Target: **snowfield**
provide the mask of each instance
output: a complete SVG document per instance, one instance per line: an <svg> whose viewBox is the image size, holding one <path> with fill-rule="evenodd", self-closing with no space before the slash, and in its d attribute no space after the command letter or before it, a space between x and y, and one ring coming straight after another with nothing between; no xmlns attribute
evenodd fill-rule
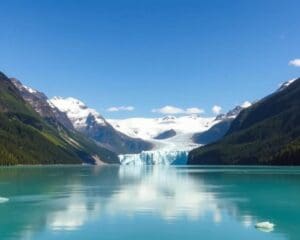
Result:
<svg viewBox="0 0 300 240"><path fill-rule="evenodd" d="M105 120L97 111L89 107L79 100L71 97L67 98L55 97L48 101L53 106L57 107L61 111L67 114L75 129L79 130L88 127L90 117L93 117L97 123L103 126L111 125L116 130L130 137L142 139L152 143L154 147L151 151L145 151L138 154L131 154L119 155L122 164L162 164L166 165L171 164L184 164L187 159L188 152L200 145L193 143L192 136L196 133L200 133L206 131L216 124L223 120L235 118L243 108L251 107L251 103L247 101L241 105L237 106L226 114L221 114L216 117L203 117L196 114L173 116L167 116L159 118L139 118L117 119L109 119ZM168 135L171 129L172 135ZM159 135L161 139L155 139ZM176 134L174 136L174 130Z"/></svg>
<svg viewBox="0 0 300 240"><path fill-rule="evenodd" d="M106 120L117 130L132 137L139 138L149 141L154 144L154 149L137 154L128 154L119 156L122 164L134 165L153 164L160 164L167 165L176 163L177 164L183 164L186 162L188 153L190 150L199 146L198 144L193 143L192 138L194 133L202 132L207 130L220 121L215 121L215 118L205 118L195 115L188 116L182 116L178 117L172 116L168 116L161 118L132 118L119 120L113 119ZM171 130L172 129L176 132L175 136L165 139L155 139L155 137L164 132Z"/></svg>
<svg viewBox="0 0 300 240"><path fill-rule="evenodd" d="M172 116L168 116L161 118L134 118L115 120L117 119L108 119L107 121L117 130L129 136L137 138L141 138L150 141L154 143L157 149L167 148L176 150L188 147L192 145L191 137L194 133L206 131L212 126L218 122L213 118L206 118L195 115L185 116L178 117ZM172 129L176 131L176 135L170 138L161 140L156 140L155 137L162 133Z"/></svg>

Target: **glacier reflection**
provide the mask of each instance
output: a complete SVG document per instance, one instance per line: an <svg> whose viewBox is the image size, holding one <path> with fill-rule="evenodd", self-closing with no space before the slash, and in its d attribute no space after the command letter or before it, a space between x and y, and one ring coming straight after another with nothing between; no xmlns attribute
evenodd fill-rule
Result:
<svg viewBox="0 0 300 240"><path fill-rule="evenodd" d="M54 230L76 230L89 221L94 221L102 215L111 216L123 215L132 216L139 214L144 214L162 218L167 221L175 220L179 217L186 217L190 220L195 220L203 216L211 216L212 221L218 223L222 221L222 213L218 206L216 198L213 192L207 190L204 184L200 181L195 182L192 178L183 171L182 172L169 167L122 166L117 169L117 176L118 181L111 182L109 188L106 188L106 183L99 182L99 187L94 186L87 188L86 184L73 186L69 190L71 194L65 201L66 208L49 213L47 217L47 223L50 228ZM96 168L94 173L101 176L101 169ZM108 168L104 171L113 171L116 169Z"/></svg>
<svg viewBox="0 0 300 240"><path fill-rule="evenodd" d="M213 239L218 239L230 229L236 233L242 234L235 239L263 239L261 233L254 228L254 224L259 221L270 220L278 226L272 234L275 239L286 239L281 235L273 235L282 232L288 232L291 239L298 239L298 230L299 224L293 221L299 214L298 201L285 203L285 195L291 196L291 199L299 199L299 173L291 174L290 170L273 170L249 168L196 167L148 166L109 166L95 167L81 166L37 167L0 169L1 195L9 197L10 201L4 204L0 204L0 214L7 217L0 218L0 239L64 239L80 239L84 236L88 235L87 239L94 239L95 234L109 236L105 239L122 239L125 235L129 240L133 233L142 238L147 235L149 239L157 239L158 235L163 235L168 240L174 232L182 239L186 234L190 234L188 239L200 238L204 232ZM163 226L159 234L151 229Z"/></svg>
<svg viewBox="0 0 300 240"><path fill-rule="evenodd" d="M209 212L216 216L222 216L218 208L214 194L211 192L206 191L204 185L200 182L195 183L187 174L180 174L180 172L168 167L151 167L147 168L129 167L121 167L119 170L119 177L122 182L129 182L128 184L124 185L119 192L112 196L107 207L110 213L114 214L123 211L132 214L138 212L145 212L161 216L166 219L172 219L181 216L188 216L190 219L197 218L206 213Z"/></svg>
<svg viewBox="0 0 300 240"><path fill-rule="evenodd" d="M89 209L85 200L82 196L75 194L68 199L68 204L66 208L62 210L50 212L47 217L47 223L49 227L53 230L75 230L79 228L83 225L89 220L90 220L92 216L98 215L100 208L100 204L96 204L93 209Z"/></svg>

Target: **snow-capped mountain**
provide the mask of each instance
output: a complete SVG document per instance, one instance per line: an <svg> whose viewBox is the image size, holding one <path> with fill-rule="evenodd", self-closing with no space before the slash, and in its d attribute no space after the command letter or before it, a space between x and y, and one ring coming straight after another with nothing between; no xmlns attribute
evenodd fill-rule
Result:
<svg viewBox="0 0 300 240"><path fill-rule="evenodd" d="M95 140L103 146L119 154L122 162L128 164L149 163L156 164L163 164L175 162L182 163L187 156L188 151L206 142L196 141L196 134L206 133L214 129L219 130L220 125L224 131L223 123L226 123L226 127L230 126L228 120L232 121L240 112L243 109L252 105L246 101L242 106L238 106L226 114L220 115L215 118L201 117L197 115L176 116L167 116L159 118L133 118L118 120L114 119L106 120L94 109L90 108L81 101L75 98L69 97L70 98L55 97L49 100L43 93L23 85L17 79L12 79L12 81L22 94L23 98L43 117L56 120L69 129L74 129ZM164 156L163 161L159 160Z"/></svg>
<svg viewBox="0 0 300 240"><path fill-rule="evenodd" d="M245 101L243 104L239 105L234 108L230 110L225 114L219 114L216 118L216 120L224 120L235 119L242 110L247 108L251 106L253 104L248 101Z"/></svg>
<svg viewBox="0 0 300 240"><path fill-rule="evenodd" d="M200 145L195 143L194 143L192 139L193 134L197 132L202 132L208 130L210 127L219 122L213 118L207 118L196 115L191 115L189 116L182 116L178 117L172 116L167 116L160 118L141 118L117 119L108 119L107 121L111 123L114 127L116 129L132 137L138 137L146 140L152 143L155 147L150 151L144 151L139 154L127 154L119 156L122 164L136 165L145 164L162 164L166 165L171 164L184 164L187 159L188 151Z"/></svg>
<svg viewBox="0 0 300 240"><path fill-rule="evenodd" d="M278 90L277 88L277 92L280 91L284 90L286 88L295 81L298 79L296 77L295 79L291 79L287 81L282 83L281 85L280 83Z"/></svg>
<svg viewBox="0 0 300 240"><path fill-rule="evenodd" d="M60 144L64 143L63 151L66 154L65 157L71 154L70 158L75 161L76 159L88 164L119 163L119 159L116 154L106 148L100 146L90 139L84 136L75 130L72 123L65 113L61 111L52 104L44 93L38 91L24 85L14 77L8 80L16 89L17 93L24 101L32 107L32 108L42 119L37 118L33 114L29 119L39 122L39 128L37 128L37 135L41 134L43 130L48 128L47 138L55 139L55 141L62 141L55 147L61 148ZM66 161L63 159L55 159L55 161ZM26 110L31 114L30 109ZM46 149L45 152L50 153ZM24 102L20 103L21 106ZM34 140L40 139L39 137ZM61 156L59 153L57 156Z"/></svg>
<svg viewBox="0 0 300 240"><path fill-rule="evenodd" d="M105 147L119 154L120 160L125 164L161 164L184 163L187 158L188 152L196 147L216 141L224 136L230 127L232 122L243 110L252 106L252 103L247 101L229 111L225 114L221 114L216 117L201 117L195 114L176 117L174 116L167 116L159 118L148 118L106 119L94 109L90 108L81 101L75 98L69 97L70 98L55 97L49 100L45 94L24 85L16 79L10 79L19 90L22 96L34 109L38 113L44 118L52 123L59 122L58 126L62 125L68 129L76 130L93 139L100 145ZM275 93L283 90L296 80L292 79L280 85L279 89Z"/></svg>
<svg viewBox="0 0 300 240"><path fill-rule="evenodd" d="M220 139L226 134L230 127L234 119L239 115L241 111L247 108L251 107L252 103L248 102L250 101L246 101L242 104L237 106L231 110L230 110L225 114L221 114L216 117L214 122L216 123L207 130L202 132L195 133L192 138L194 143L196 143L202 145L208 144L216 141Z"/></svg>
<svg viewBox="0 0 300 240"><path fill-rule="evenodd" d="M127 135L132 137L144 139L151 142L154 146L153 150L166 152L175 151L188 151L196 147L200 144L205 144L195 140L195 135L209 131L209 129L213 129L213 126L222 126L222 131L226 131L230 125L230 122L244 109L251 106L251 102L246 102L239 106L236 107L225 114L219 115L215 118L213 117L203 117L196 115L189 115L176 117L174 116L167 116L160 118L139 118L117 119L108 119L107 121L117 130ZM220 124L226 121L226 129L224 128L224 124ZM128 160L129 156L126 156L124 159ZM155 156L155 154L151 154L151 156ZM220 135L221 138L224 135Z"/></svg>
<svg viewBox="0 0 300 240"><path fill-rule="evenodd" d="M15 85L20 92L24 100L30 104L34 110L38 113L44 118L45 118L54 123L57 121L58 122L68 129L72 129L73 131L73 125L65 113L61 111L52 104L44 93L38 91L24 85L18 80L14 78L10 78L11 82Z"/></svg>
<svg viewBox="0 0 300 240"><path fill-rule="evenodd" d="M176 136L189 133L200 132L205 130L209 128L213 124L214 118L208 118L202 117L195 115L189 116L182 116L178 117L172 116L168 116L160 118L139 118L117 119L108 119L107 121L112 124L114 128L132 137L137 137L149 140L153 140L160 134L167 131L172 130L176 132Z"/></svg>
<svg viewBox="0 0 300 240"><path fill-rule="evenodd" d="M241 111L252 106L254 104L268 98L281 91L282 91L292 84L292 83L296 81L298 79L291 79L279 85L279 87L276 91L256 102L250 103L252 102L246 101L240 105L227 112L226 114L221 114L217 116L215 120L219 122L211 127L210 129L204 132L197 133L193 135L193 140L195 143L202 144L208 144L212 142L214 142L220 139L226 134L230 127L234 119L239 115Z"/></svg>
<svg viewBox="0 0 300 240"><path fill-rule="evenodd" d="M65 113L71 121L74 128L78 130L85 129L88 125L89 121L87 120L93 118L96 123L100 125L105 126L109 125L101 115L95 110L91 108L88 108L84 103L77 99L71 97L65 98L59 97L55 97L47 101L51 104L51 105L57 108L61 111Z"/></svg>
<svg viewBox="0 0 300 240"><path fill-rule="evenodd" d="M87 136L93 139L99 143L115 152L121 154L135 153L139 153L144 150L148 150L152 149L152 144L135 136L128 136L123 133L118 131L108 122L94 109L88 107L81 101L77 99L69 97L69 98L55 97L48 101L61 111L67 114L68 117L71 121L75 129L81 132Z"/></svg>

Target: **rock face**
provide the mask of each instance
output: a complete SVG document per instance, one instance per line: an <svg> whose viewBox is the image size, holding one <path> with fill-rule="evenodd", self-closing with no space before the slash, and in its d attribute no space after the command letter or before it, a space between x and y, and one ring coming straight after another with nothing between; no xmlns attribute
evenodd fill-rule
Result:
<svg viewBox="0 0 300 240"><path fill-rule="evenodd" d="M46 96L38 92L28 88L26 93L24 89L19 90L12 81L0 72L0 165L29 164L79 164L86 163L95 164L100 162L111 163L120 163L116 154L102 147L96 145L95 142L75 131L70 130L65 127L58 121L50 110L46 103ZM34 99L30 94L34 94L36 98L43 101L36 103ZM48 121L51 117L52 121Z"/></svg>
<svg viewBox="0 0 300 240"><path fill-rule="evenodd" d="M220 139L226 134L229 129L233 119L225 119L214 125L209 129L206 131L201 133L197 133L192 136L193 142L203 145L209 144L219 140Z"/></svg>
<svg viewBox="0 0 300 240"><path fill-rule="evenodd" d="M212 143L219 140L223 137L225 136L231 125L231 124L236 117L245 109L251 106L252 105L250 102L246 101L241 105L236 107L229 111L225 114L221 114L216 117L215 120L217 123L207 130L203 132L197 133L195 133L192 137L193 142L199 144L204 145Z"/></svg>
<svg viewBox="0 0 300 240"><path fill-rule="evenodd" d="M221 114L217 116L215 120L223 121L224 120L232 120L236 118L240 113L243 110L251 106L252 104L248 102L245 102L244 104L240 106L236 106L236 107L229 111L225 114Z"/></svg>
<svg viewBox="0 0 300 240"><path fill-rule="evenodd" d="M24 100L31 105L32 108L42 117L53 123L57 122L64 126L65 128L73 130L73 126L71 122L65 113L62 112L57 108L49 102L47 96L43 93L28 87L24 85L18 80L14 78L11 78L12 83L15 85L20 92Z"/></svg>
<svg viewBox="0 0 300 240"><path fill-rule="evenodd" d="M95 110L88 107L84 103L77 99L73 98L67 98L55 97L49 101L61 111L65 113L71 121L74 128L88 137L93 139L103 146L119 154L138 153L143 151L152 149L152 144L144 140L137 138L133 138L126 135L116 130Z"/></svg>
<svg viewBox="0 0 300 240"><path fill-rule="evenodd" d="M155 137L153 138L159 140L166 139L176 136L176 131L172 129L171 129L169 130L168 130L159 134Z"/></svg>
<svg viewBox="0 0 300 240"><path fill-rule="evenodd" d="M227 133L221 140L203 147L198 148L190 152L188 159L188 164L229 164L258 165L300 165L300 79L298 79L283 85L279 90L257 102L250 107L242 111L232 123Z"/></svg>

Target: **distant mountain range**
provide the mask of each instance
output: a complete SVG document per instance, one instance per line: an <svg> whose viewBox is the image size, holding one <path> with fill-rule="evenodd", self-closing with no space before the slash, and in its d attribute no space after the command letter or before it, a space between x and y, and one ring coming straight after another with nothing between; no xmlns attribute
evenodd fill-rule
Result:
<svg viewBox="0 0 300 240"><path fill-rule="evenodd" d="M97 111L86 106L84 103L77 99L73 98L67 98L55 97L48 102L56 107L69 118L71 122L73 127L78 131L82 133L86 136L93 139L100 144L105 147L119 154L139 153L142 151L149 150L153 147L151 143L146 141L139 138L130 137L118 131L111 126Z"/></svg>
<svg viewBox="0 0 300 240"><path fill-rule="evenodd" d="M123 133L131 137L140 138L152 143L154 147L153 150L183 151L188 151L200 145L193 141L193 134L206 131L214 125L220 121L215 121L215 117L204 117L200 116L193 114L195 115L177 116L167 116L159 118L139 118L117 119L109 119L107 120L114 128Z"/></svg>
<svg viewBox="0 0 300 240"><path fill-rule="evenodd" d="M186 154L189 150L188 164L262 164L293 165L300 164L299 157L300 89L300 80L293 79L281 85L277 91L261 100L253 103L247 102L234 108L225 114L221 114L216 117L204 117L196 115L176 116L167 116L160 118L146 118L106 119L94 109L90 108L81 101L71 97L67 98L57 97L50 99L43 93L24 85L14 77L10 79L0 72L0 164L49 164L88 163L92 164L113 163L120 163L120 159L129 159L129 154L135 154L133 159L137 159L140 153L151 151L152 156L158 151L162 154Z"/></svg>
<svg viewBox="0 0 300 240"><path fill-rule="evenodd" d="M119 160L116 154L98 145L94 142L71 128L70 123L66 117L59 110L48 105L46 96L39 92L23 86L17 80L8 78L0 71L0 165L25 164L54 164L87 163L93 164L110 163L118 163Z"/></svg>
<svg viewBox="0 0 300 240"><path fill-rule="evenodd" d="M300 79L285 82L277 91L270 95L255 103L250 107L242 110L238 116L231 123L228 130L223 138L215 142L193 150L189 153L188 164L228 164L251 165L300 165Z"/></svg>

